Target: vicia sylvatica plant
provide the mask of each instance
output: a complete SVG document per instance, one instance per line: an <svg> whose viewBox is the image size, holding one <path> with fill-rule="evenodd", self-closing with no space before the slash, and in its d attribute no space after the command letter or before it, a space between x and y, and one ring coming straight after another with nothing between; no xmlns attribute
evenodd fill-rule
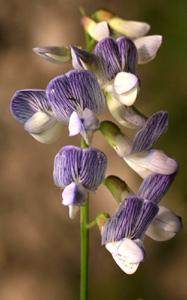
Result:
<svg viewBox="0 0 187 300"><path fill-rule="evenodd" d="M133 274L145 258L144 239L146 235L156 241L167 241L182 229L182 220L168 208L159 204L169 188L178 172L178 163L176 159L170 157L161 150L154 149L154 145L160 136L168 130L168 111L159 111L148 117L137 110L134 105L140 91L140 79L137 73L138 64L144 64L154 59L162 43L162 37L158 35L146 35L150 28L149 24L142 22L123 20L107 10L100 10L88 17L81 8L83 26L86 39L86 49L72 45L68 47L41 47L32 49L41 57L55 63L60 63L72 62L72 70L54 78L49 82L46 89L25 89L16 92L11 101L11 111L14 118L24 124L24 129L39 142L49 144L54 142L62 136L64 126L68 126L70 136L81 134L80 147L69 145L62 147L55 156L53 173L54 183L63 190L62 195L62 204L69 207L69 216L73 219L80 211L81 229L81 271L80 300L87 300L88 272L89 229L97 224L101 237L101 242L111 254L118 266L127 274ZM99 131L101 135L122 159L142 178L142 182L136 195L125 183L125 178L120 178L114 175L105 176L107 165L107 158L101 149L96 149L91 146L95 131ZM108 216L107 209L96 216L94 220L89 221L89 193L95 193L100 184L105 185L119 205L112 216ZM131 141L116 123L129 128L138 130ZM99 116L105 112L106 104L115 121L99 121Z"/></svg>

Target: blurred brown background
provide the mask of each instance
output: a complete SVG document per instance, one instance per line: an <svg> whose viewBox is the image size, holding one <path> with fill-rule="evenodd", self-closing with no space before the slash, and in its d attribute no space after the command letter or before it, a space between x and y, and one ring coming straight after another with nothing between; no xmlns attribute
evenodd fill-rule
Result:
<svg viewBox="0 0 187 300"><path fill-rule="evenodd" d="M37 1L19 0L0 0L0 152L0 196L0 300L42 300L79 299L79 217L72 221L68 216L68 209L61 205L61 190L54 185L52 176L54 156L63 145L70 144L80 145L80 137L68 137L68 130L64 130L60 140L51 145L40 144L25 132L22 125L12 118L9 108L10 101L15 91L28 88L44 88L52 78L71 69L71 64L63 65L55 65L42 59L32 51L32 47L55 45L84 45L84 35L80 22L79 6L83 6L89 15L99 8L107 8L123 18L144 21L151 24L150 34L160 34L164 36L163 44L156 59L147 65L139 66L139 75L143 85L135 106L148 116L159 110L168 110L170 118L169 131L157 141L156 148L164 150L167 154L178 159L180 166L180 172L167 194L162 201L162 205L168 206L183 218L184 230L173 239L167 242L159 243L146 238L145 243L147 257L134 275L128 276L119 269L108 252L100 244L100 236L97 227L90 230L89 300L101 299L116 300L183 300L187 299L186 282L187 278L186 235L186 155L186 90L186 38L187 26L186 22L187 2L170 0L131 0L127 1L103 0L86 1L70 0ZM93 142L93 146L103 150L108 156L109 161L107 174L115 174L124 179L136 193L142 180L134 174L97 133ZM108 211L111 215L118 205L102 185L90 202L90 221L99 213ZM131 138L135 132L124 129ZM101 119L112 119L108 112Z"/></svg>

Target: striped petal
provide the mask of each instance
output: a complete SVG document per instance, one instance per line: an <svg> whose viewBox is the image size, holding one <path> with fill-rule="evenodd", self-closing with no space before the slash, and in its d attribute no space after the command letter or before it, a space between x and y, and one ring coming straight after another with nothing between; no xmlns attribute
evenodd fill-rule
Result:
<svg viewBox="0 0 187 300"><path fill-rule="evenodd" d="M121 59L121 71L127 72L131 73L136 74L137 63L138 59L136 46L135 45L131 39L124 37L122 37L117 40L117 42L119 51Z"/></svg>
<svg viewBox="0 0 187 300"><path fill-rule="evenodd" d="M40 56L45 59L49 61L54 63L61 64L65 63L71 60L70 48L68 47L62 47L51 46L47 47L41 47L33 48L33 51Z"/></svg>
<svg viewBox="0 0 187 300"><path fill-rule="evenodd" d="M131 233L137 221L137 219L142 209L143 205L143 199L139 198L135 196L130 196L122 201L118 208L115 212L112 217L108 219L104 225L102 237L102 244L104 244L119 241L122 239L126 237L131 237Z"/></svg>
<svg viewBox="0 0 187 300"><path fill-rule="evenodd" d="M111 81L117 74L117 73L121 71L121 60L117 42L114 39L110 38L105 38L96 45L94 52L96 56L100 57L103 63L103 66L105 66L105 70L106 74L105 75L108 81Z"/></svg>
<svg viewBox="0 0 187 300"><path fill-rule="evenodd" d="M64 188L73 182L78 183L79 178L79 174L81 166L82 150L81 148L73 146L65 146L59 151L55 157L54 164L53 178L56 185L62 188Z"/></svg>
<svg viewBox="0 0 187 300"><path fill-rule="evenodd" d="M88 51L72 46L71 46L72 64L75 69L83 69L88 70L92 69L92 68L94 64L96 59L94 54Z"/></svg>
<svg viewBox="0 0 187 300"><path fill-rule="evenodd" d="M106 97L107 103L108 108L110 112L117 122L119 122L122 126L130 128L135 128L142 127L145 125L147 118L142 114L133 106L127 106L119 102L111 93L107 93Z"/></svg>
<svg viewBox="0 0 187 300"><path fill-rule="evenodd" d="M53 175L55 184L60 187L64 188L73 182L76 184L81 183L83 187L87 190L94 192L104 179L107 163L107 159L105 154L99 150L94 148L82 149L78 147L72 146L65 146L58 152L55 158Z"/></svg>
<svg viewBox="0 0 187 300"><path fill-rule="evenodd" d="M144 64L152 60L156 55L162 43L162 36L158 35L150 35L152 36L147 36L138 38L134 40L134 42L136 46L138 54L138 63L140 64Z"/></svg>
<svg viewBox="0 0 187 300"><path fill-rule="evenodd" d="M133 140L132 145L131 154L144 151L149 149L153 147L160 135L166 132L168 128L168 112L161 111L154 114L148 119L146 123L141 130L138 131Z"/></svg>
<svg viewBox="0 0 187 300"><path fill-rule="evenodd" d="M134 228L133 227L133 232L131 232L131 238L136 239L143 239L145 232L157 214L159 210L158 206L155 202L147 200L144 200L143 206L141 212Z"/></svg>
<svg viewBox="0 0 187 300"><path fill-rule="evenodd" d="M92 192L94 192L103 181L105 177L105 173L107 165L107 158L105 154L101 151L97 149L93 148L89 148L87 149L83 149L82 151L82 155L80 171L80 181L84 187L88 190Z"/></svg>
<svg viewBox="0 0 187 300"><path fill-rule="evenodd" d="M143 181L137 193L137 196L142 198L145 199L153 201L157 203L161 200L168 190L174 179L177 173L176 172L170 175L166 175L155 173L153 173L146 177Z"/></svg>
<svg viewBox="0 0 187 300"><path fill-rule="evenodd" d="M84 70L72 70L64 75L58 76L53 79L48 85L46 90L49 101L53 111L57 119L64 124L67 125L70 117L74 110L80 113L86 108L88 108L97 114L102 114L105 109L105 99L103 94L98 83L97 79L91 72Z"/></svg>
<svg viewBox="0 0 187 300"><path fill-rule="evenodd" d="M146 151L126 156L124 159L129 166L139 175L143 178L144 178L154 172L165 175L170 175L176 172L178 168L178 164L176 160L169 157L162 151L160 150L148 150L150 151Z"/></svg>
<svg viewBox="0 0 187 300"><path fill-rule="evenodd" d="M27 90L21 90L16 92L11 101L11 112L14 118L19 121L19 122L24 123L37 112L40 111L46 112L47 111L51 111L51 107L48 100L46 96L45 90L33 90L29 89Z"/></svg>
<svg viewBox="0 0 187 300"><path fill-rule="evenodd" d="M118 242L109 243L105 246L107 250L111 253L115 261L122 270L129 275L135 273L138 267L140 262L144 260L145 254L145 252L142 245L139 240L135 241L130 240L132 239L125 238Z"/></svg>
<svg viewBox="0 0 187 300"><path fill-rule="evenodd" d="M157 241L165 241L170 239L177 233L181 231L183 227L182 222L180 217L179 217L173 212L169 209L165 207L161 206L159 206L159 211L157 215L154 219L153 221L146 232L146 236L147 235L151 238Z"/></svg>

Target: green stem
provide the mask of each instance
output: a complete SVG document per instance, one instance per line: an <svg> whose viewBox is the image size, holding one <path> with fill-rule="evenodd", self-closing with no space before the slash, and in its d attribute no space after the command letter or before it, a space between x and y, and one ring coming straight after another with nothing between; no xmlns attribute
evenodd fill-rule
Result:
<svg viewBox="0 0 187 300"><path fill-rule="evenodd" d="M89 229L85 226L88 224L89 220L89 194L86 202L86 206L82 206L80 210L80 220L81 240L81 269L80 288L80 299L83 300L87 300L88 288L88 257L89 237ZM81 148L88 148L88 146L83 138L81 140Z"/></svg>

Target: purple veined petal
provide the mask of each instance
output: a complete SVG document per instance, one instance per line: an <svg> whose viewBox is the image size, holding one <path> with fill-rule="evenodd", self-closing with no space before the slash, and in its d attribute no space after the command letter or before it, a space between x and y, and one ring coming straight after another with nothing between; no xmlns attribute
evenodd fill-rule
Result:
<svg viewBox="0 0 187 300"><path fill-rule="evenodd" d="M80 181L86 190L90 191L94 193L97 188L103 181L105 177L105 173L107 165L107 158L105 154L101 151L97 149L93 148L82 149L82 158L80 168Z"/></svg>
<svg viewBox="0 0 187 300"><path fill-rule="evenodd" d="M74 204L78 206L84 206L86 205L86 201L88 196L88 194L84 187L80 183L76 184L73 181L72 183L65 187L65 188L62 194L63 201L62 202L63 205L69 205Z"/></svg>
<svg viewBox="0 0 187 300"><path fill-rule="evenodd" d="M103 65L107 65L105 67L107 80L110 81L121 71L121 60L117 43L115 40L109 37L104 39L97 44L94 51L95 55L99 57L103 60Z"/></svg>
<svg viewBox="0 0 187 300"><path fill-rule="evenodd" d="M131 237L131 233L136 223L138 217L140 213L143 206L143 199L139 198L135 196L129 196L129 197L123 200L117 209L114 213L112 217L108 219L104 225L102 236L102 244L104 244L119 241L124 238L127 237Z"/></svg>
<svg viewBox="0 0 187 300"><path fill-rule="evenodd" d="M142 127L144 126L147 120L147 117L146 117L142 114L133 106L127 106L119 102L111 93L107 93L106 97L107 103L108 108L110 112L115 119L117 121L123 126L129 128L133 128L131 129Z"/></svg>
<svg viewBox="0 0 187 300"><path fill-rule="evenodd" d="M138 60L137 51L135 44L134 45L133 41L126 37L120 37L117 41L118 46L121 59L121 69L122 71L131 73L136 74L137 64Z"/></svg>
<svg viewBox="0 0 187 300"><path fill-rule="evenodd" d="M21 90L16 92L13 97L11 101L11 106L10 106L13 117L17 120L22 123L24 123L35 113L39 111L51 111L51 107L48 100L46 96L45 90L41 90L29 89L27 90Z"/></svg>
<svg viewBox="0 0 187 300"><path fill-rule="evenodd" d="M73 111L82 112L86 107L90 109L97 114L102 114L105 109L105 99L102 91L94 74L88 71L84 70L72 70L64 75L55 77L47 86L47 95L53 111L57 119L64 124L67 125L70 117Z"/></svg>
<svg viewBox="0 0 187 300"><path fill-rule="evenodd" d="M143 36L150 30L150 26L148 23L135 21L128 20L124 20L116 16L112 18L108 21L108 22L111 28L123 35L132 39L137 38Z"/></svg>
<svg viewBox="0 0 187 300"><path fill-rule="evenodd" d="M85 129L86 130L88 130L92 131L98 129L100 127L99 120L97 116L94 112L87 108L85 108L82 114L82 122Z"/></svg>
<svg viewBox="0 0 187 300"><path fill-rule="evenodd" d="M156 217L155 217L153 221L146 232L146 236L147 235L151 238L157 241L165 241L170 239L177 233L181 231L183 227L182 222L180 217L179 217L173 212L169 209L163 206L159 206L159 211Z"/></svg>
<svg viewBox="0 0 187 300"><path fill-rule="evenodd" d="M64 47L51 46L47 47L41 47L33 48L32 50L37 54L43 58L49 61L54 63L61 64L65 63L71 60L70 49L69 47Z"/></svg>
<svg viewBox="0 0 187 300"><path fill-rule="evenodd" d="M168 190L174 179L177 173L176 171L175 173L174 173L170 175L165 175L156 173L152 173L144 179L137 193L137 196L142 198L145 199L153 201L157 203L161 200Z"/></svg>
<svg viewBox="0 0 187 300"><path fill-rule="evenodd" d="M73 182L78 183L79 181L79 177L81 166L82 153L82 149L81 148L69 145L70 146L66 146L62 147L55 157L54 164L53 178L56 185L62 188L66 188L65 187Z"/></svg>
<svg viewBox="0 0 187 300"><path fill-rule="evenodd" d="M141 248L136 241L132 241L131 239L125 238L118 242L109 243L105 245L106 249L111 253L115 261L122 270L129 275L135 273L138 267L140 262L144 260L145 254L145 250L144 252L143 245Z"/></svg>
<svg viewBox="0 0 187 300"><path fill-rule="evenodd" d="M71 115L69 121L69 127L68 125L69 132L69 136L73 136L79 134L81 132L82 128L82 122L77 112L75 110Z"/></svg>
<svg viewBox="0 0 187 300"><path fill-rule="evenodd" d="M35 113L25 122L24 128L27 132L36 134L41 133L53 127L58 121L54 116L46 112L40 111L39 111Z"/></svg>
<svg viewBox="0 0 187 300"><path fill-rule="evenodd" d="M37 140L42 143L49 144L53 143L53 142L57 141L60 136L61 133L64 126L64 125L59 122L57 122L54 126L46 131L43 132L38 134L31 134L31 136L35 138Z"/></svg>
<svg viewBox="0 0 187 300"><path fill-rule="evenodd" d="M163 151L159 150L149 150L147 151L141 152L126 156L124 159L129 166L139 175L143 178L144 178L154 172L165 175L170 175L176 172L178 168L178 164L176 160L171 158L164 153Z"/></svg>
<svg viewBox="0 0 187 300"><path fill-rule="evenodd" d="M138 38L134 40L134 42L136 46L138 54L138 62L139 64L143 64L147 63L153 59L156 55L162 43L162 36L158 35L150 35L152 36L147 36Z"/></svg>
<svg viewBox="0 0 187 300"><path fill-rule="evenodd" d="M149 149L153 147L160 135L166 132L168 128L168 112L164 111L160 111L152 115L147 121L143 128L138 131L133 140L131 154L144 151Z"/></svg>
<svg viewBox="0 0 187 300"><path fill-rule="evenodd" d="M131 234L131 238L136 239L142 239L143 235L144 237L145 232L149 226L150 224L157 214L159 210L158 206L155 202L148 200L144 200L144 203L140 215L139 213L139 217L135 226L132 233Z"/></svg>
<svg viewBox="0 0 187 300"><path fill-rule="evenodd" d="M139 81L138 77L130 73L125 72L121 72L117 74L114 80L113 87L114 97L118 100L123 104L127 106L129 106L133 105L136 99L137 95L139 91Z"/></svg>
<svg viewBox="0 0 187 300"><path fill-rule="evenodd" d="M69 217L72 219L74 219L76 216L79 210L79 207L77 205L73 204L69 205Z"/></svg>

